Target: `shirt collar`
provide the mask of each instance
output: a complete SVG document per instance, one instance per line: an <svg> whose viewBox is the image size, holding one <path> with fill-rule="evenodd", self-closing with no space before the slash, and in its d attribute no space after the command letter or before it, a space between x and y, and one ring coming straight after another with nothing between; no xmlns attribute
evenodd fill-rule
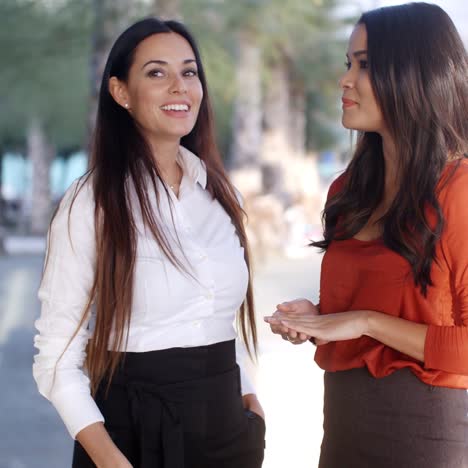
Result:
<svg viewBox="0 0 468 468"><path fill-rule="evenodd" d="M206 189L207 181L207 174L205 164L201 159L185 147L180 146L180 158L179 162L183 165L184 175L186 175L195 183L199 183L203 189Z"/></svg>

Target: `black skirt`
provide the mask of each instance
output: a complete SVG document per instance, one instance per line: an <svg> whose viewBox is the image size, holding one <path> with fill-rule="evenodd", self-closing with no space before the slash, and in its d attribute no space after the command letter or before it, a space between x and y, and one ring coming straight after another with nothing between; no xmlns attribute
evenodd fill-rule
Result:
<svg viewBox="0 0 468 468"><path fill-rule="evenodd" d="M140 353L127 353L120 369L113 379L107 396L104 383L96 394L96 401L105 418L105 426L113 440L135 468L259 468L263 463L265 427L263 419L253 413L244 410L241 397L239 369L235 360L235 341L229 341L212 345L193 348L178 348ZM72 468L89 468L96 467L79 443L75 442Z"/></svg>
<svg viewBox="0 0 468 468"><path fill-rule="evenodd" d="M386 377L377 379L371 376L366 368L335 372L325 372L324 431L319 468L468 468L468 396L466 390L430 386L422 382L408 369L401 369Z"/></svg>

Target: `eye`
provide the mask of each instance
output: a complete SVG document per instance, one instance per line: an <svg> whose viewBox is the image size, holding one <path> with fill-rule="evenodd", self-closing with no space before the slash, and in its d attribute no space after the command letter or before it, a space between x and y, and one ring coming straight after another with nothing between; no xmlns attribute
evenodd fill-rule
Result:
<svg viewBox="0 0 468 468"><path fill-rule="evenodd" d="M351 62L349 61L347 61L344 63L347 70L349 70L351 67Z"/></svg>
<svg viewBox="0 0 468 468"><path fill-rule="evenodd" d="M162 70L158 69L151 69L147 74L147 76L152 77L160 77L164 76L164 72Z"/></svg>
<svg viewBox="0 0 468 468"><path fill-rule="evenodd" d="M188 69L183 72L184 76L193 77L198 75L198 73L196 69Z"/></svg>
<svg viewBox="0 0 468 468"><path fill-rule="evenodd" d="M361 69L367 69L368 67L368 61L366 60L360 60L359 63Z"/></svg>

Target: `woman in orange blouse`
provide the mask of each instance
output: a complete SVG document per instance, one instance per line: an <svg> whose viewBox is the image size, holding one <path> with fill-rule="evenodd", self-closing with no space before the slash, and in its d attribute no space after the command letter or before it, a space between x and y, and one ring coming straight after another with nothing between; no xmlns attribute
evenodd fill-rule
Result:
<svg viewBox="0 0 468 468"><path fill-rule="evenodd" d="M320 304L316 306L304 299L283 303L272 317L266 317L274 332L295 343L300 343L311 337L319 345L314 359L325 371L324 433L320 463L320 468L468 468L468 213L468 161L465 157L468 139L468 62L466 50L450 18L436 5L413 3L370 11L362 15L350 38L347 56L347 70L340 82L343 93L343 126L360 131L354 156L345 172L331 186L324 212L324 240L311 244L324 250L320 286Z"/></svg>

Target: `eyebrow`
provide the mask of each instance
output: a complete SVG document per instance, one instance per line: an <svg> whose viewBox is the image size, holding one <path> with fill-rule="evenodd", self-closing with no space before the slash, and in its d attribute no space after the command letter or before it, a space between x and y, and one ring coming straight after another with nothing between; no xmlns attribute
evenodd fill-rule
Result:
<svg viewBox="0 0 468 468"><path fill-rule="evenodd" d="M364 50L360 50L353 52L353 54L352 55L357 58L358 57L361 55L365 55L367 54L367 50L363 49ZM346 54L346 58L347 57L349 58L348 54Z"/></svg>
<svg viewBox="0 0 468 468"><path fill-rule="evenodd" d="M153 63L156 64L166 66L168 65L168 62L161 60L154 59L145 63L141 68L142 69L146 67L148 65ZM196 63L196 60L194 59L185 59L183 62L183 64L194 63Z"/></svg>

